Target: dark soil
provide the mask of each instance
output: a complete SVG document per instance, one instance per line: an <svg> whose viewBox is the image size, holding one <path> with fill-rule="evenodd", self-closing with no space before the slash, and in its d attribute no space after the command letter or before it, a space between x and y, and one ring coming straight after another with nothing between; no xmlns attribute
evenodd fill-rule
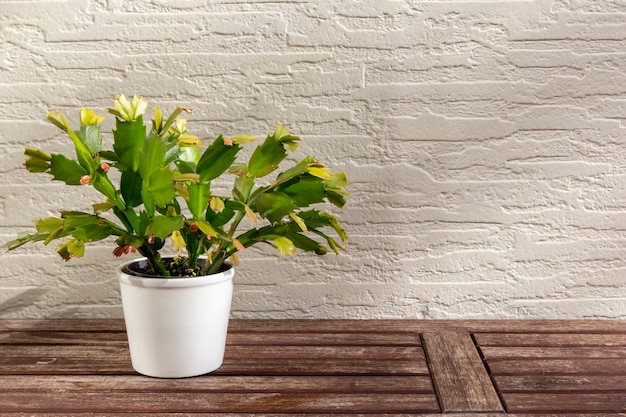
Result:
<svg viewBox="0 0 626 417"><path fill-rule="evenodd" d="M159 278L178 278L195 277L200 275L204 262L201 258L199 261L199 267L194 269L189 267L188 259L185 257L176 257L163 259L170 274L170 277L163 277L157 274L149 264L147 261L139 261L131 264L125 268L125 272L133 275L146 277ZM224 263L218 272L222 272L229 269L230 265Z"/></svg>

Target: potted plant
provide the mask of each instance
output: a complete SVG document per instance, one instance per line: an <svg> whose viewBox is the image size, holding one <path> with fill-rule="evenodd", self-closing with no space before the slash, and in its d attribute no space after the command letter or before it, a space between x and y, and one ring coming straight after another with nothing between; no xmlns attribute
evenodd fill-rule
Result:
<svg viewBox="0 0 626 417"><path fill-rule="evenodd" d="M104 149L100 123L105 119L91 110L80 108L80 129L74 130L62 112L48 113L47 119L69 135L77 154L73 157L27 148L25 166L29 172L44 172L71 186L92 186L104 196L104 200L93 205L93 213L78 211L61 211L59 216L35 220L36 233L22 233L6 245L10 251L30 242L43 242L44 246L55 240L62 240L55 250L66 260L83 255L86 244L113 236L115 240L114 256L137 252L143 257L123 263L118 269L124 314L133 366L139 373L160 377L183 377L203 374L217 369L222 364L232 293L232 281L239 251L261 242L271 244L283 255L294 255L298 249L323 255L329 247L335 254L344 249L347 236L335 217L312 207L325 201L341 208L345 203L347 181L343 173L336 174L312 157L306 157L268 180L301 139L280 125L252 152L247 162L237 162L237 155L245 144L255 141L253 136L216 137L204 150L201 138L188 132L186 120L179 115L192 109L178 106L166 119L159 107L154 107L152 124L147 127L143 120L149 102L136 95L131 101L120 95L108 111L115 116L112 149ZM216 195L211 182L223 176L232 178L232 195ZM161 255L168 239L182 256ZM339 240L328 235L330 230Z"/></svg>

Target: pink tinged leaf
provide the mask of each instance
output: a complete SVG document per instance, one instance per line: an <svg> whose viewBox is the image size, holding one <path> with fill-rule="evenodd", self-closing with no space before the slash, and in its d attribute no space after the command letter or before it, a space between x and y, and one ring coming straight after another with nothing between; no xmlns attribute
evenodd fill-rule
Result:
<svg viewBox="0 0 626 417"><path fill-rule="evenodd" d="M217 197L212 197L209 201L209 206L213 211L217 213L221 213L224 209L225 208L225 204L224 202L221 198Z"/></svg>
<svg viewBox="0 0 626 417"><path fill-rule="evenodd" d="M253 210L247 205L245 205L244 208L245 213L248 218L253 225L257 225L258 224L258 220Z"/></svg>
<svg viewBox="0 0 626 417"><path fill-rule="evenodd" d="M241 244L240 240L239 242L236 238L233 238L232 242L234 247L239 251L241 251L245 250L245 247Z"/></svg>

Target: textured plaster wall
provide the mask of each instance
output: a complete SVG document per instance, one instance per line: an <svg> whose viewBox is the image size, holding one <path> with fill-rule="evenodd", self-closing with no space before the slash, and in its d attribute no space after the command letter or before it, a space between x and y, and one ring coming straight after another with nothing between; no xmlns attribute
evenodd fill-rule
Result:
<svg viewBox="0 0 626 417"><path fill-rule="evenodd" d="M196 108L188 126L202 137L247 133L263 136L279 122L306 139L298 156L313 154L350 177L352 196L347 207L339 214L352 238L347 256L280 258L268 249L246 250L237 276L233 312L234 317L399 318L626 318L626 2L617 0L457 1L379 0L358 1L302 0L246 1L99 0L1 1L0 10L0 237L4 242L32 226L31 220L65 208L88 210L100 197L93 189L65 186L21 169L23 147L33 146L56 152L70 150L69 141L43 119L48 110L60 108L76 120L80 104L104 113L116 94L140 94L168 109L180 104ZM0 317L120 317L121 310L111 241L88 248L86 256L64 264L51 247L31 246L0 255Z"/></svg>

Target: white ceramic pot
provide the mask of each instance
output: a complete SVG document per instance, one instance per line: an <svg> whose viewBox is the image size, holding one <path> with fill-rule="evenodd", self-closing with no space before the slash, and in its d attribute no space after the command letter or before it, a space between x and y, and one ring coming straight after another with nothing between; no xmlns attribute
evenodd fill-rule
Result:
<svg viewBox="0 0 626 417"><path fill-rule="evenodd" d="M178 378L202 375L213 371L220 367L223 361L233 288L234 268L212 275L189 278L167 278L140 276L134 274L126 267L137 262L145 262L145 258L140 258L122 264L118 269L122 302L130 350L132 366L138 372L148 376L166 378Z"/></svg>

